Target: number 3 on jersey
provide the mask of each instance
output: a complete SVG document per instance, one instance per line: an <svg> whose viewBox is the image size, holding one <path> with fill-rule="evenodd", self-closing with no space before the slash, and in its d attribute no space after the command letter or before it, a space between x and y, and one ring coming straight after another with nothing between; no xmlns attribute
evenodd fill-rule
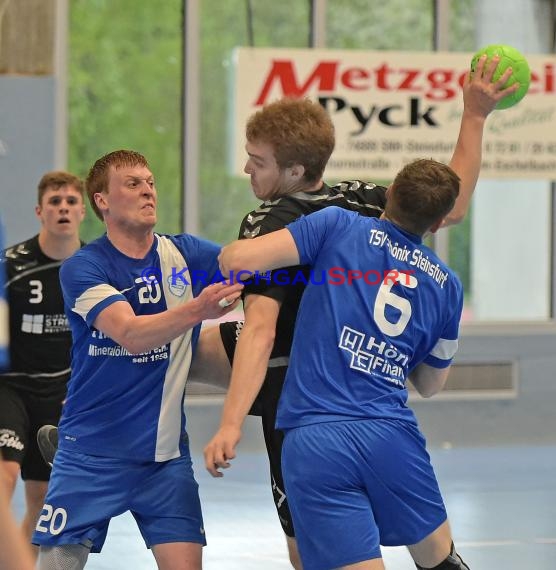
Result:
<svg viewBox="0 0 556 570"><path fill-rule="evenodd" d="M394 284L398 283L403 287L413 288L417 287L418 283L417 279L412 275L408 274L404 274L404 280L384 279L379 289L375 302L373 317L377 325L384 334L391 337L395 337L401 335L405 329L412 315L412 308L409 301L391 291ZM386 306L390 306L400 312L399 319L395 322L389 321L386 317Z"/></svg>
<svg viewBox="0 0 556 570"><path fill-rule="evenodd" d="M43 283L39 280L30 280L29 285L31 289L30 292L31 295L29 299L29 304L38 304L42 302L43 298L43 292L42 294L43 287Z"/></svg>

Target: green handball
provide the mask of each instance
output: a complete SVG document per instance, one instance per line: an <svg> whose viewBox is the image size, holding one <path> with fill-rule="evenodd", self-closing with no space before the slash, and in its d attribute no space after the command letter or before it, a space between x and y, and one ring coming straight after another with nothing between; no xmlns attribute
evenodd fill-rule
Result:
<svg viewBox="0 0 556 570"><path fill-rule="evenodd" d="M513 70L512 74L504 86L504 88L508 87L518 82L520 86L516 91L500 100L496 106L496 109L507 109L517 104L526 94L529 88L531 77L531 73L529 65L523 54L515 48L507 45L499 44L493 44L482 48L473 55L471 62L471 73L475 71L478 60L483 54L487 55L486 66L495 54L501 57L492 80L497 80L505 71L509 66Z"/></svg>

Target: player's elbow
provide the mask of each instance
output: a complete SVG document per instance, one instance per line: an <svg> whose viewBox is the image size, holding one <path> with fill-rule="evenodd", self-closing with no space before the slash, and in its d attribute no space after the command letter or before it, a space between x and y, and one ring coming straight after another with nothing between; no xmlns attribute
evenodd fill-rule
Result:
<svg viewBox="0 0 556 570"><path fill-rule="evenodd" d="M424 398L430 398L439 392L444 388L448 375L449 368L439 369L422 364L421 364L410 374L410 379L419 394Z"/></svg>
<svg viewBox="0 0 556 570"><path fill-rule="evenodd" d="M118 343L123 348L132 355L136 355L146 351L149 347L143 346L145 345L138 340L140 339L124 339Z"/></svg>
<svg viewBox="0 0 556 570"><path fill-rule="evenodd" d="M145 326L141 326L142 320L149 317L140 317L134 314L127 302L117 302L102 311L93 324L96 329L131 354L137 354L145 351L152 347L146 346L146 331Z"/></svg>
<svg viewBox="0 0 556 570"><path fill-rule="evenodd" d="M430 398L436 394L437 394L440 389L441 388L430 386L423 386L415 385L417 391L421 397L426 398Z"/></svg>
<svg viewBox="0 0 556 570"><path fill-rule="evenodd" d="M153 347L147 346L141 335L137 334L137 331L132 326L128 326L119 331L119 334L112 336L113 340L119 344L124 349L128 352L133 355L148 351L148 350Z"/></svg>
<svg viewBox="0 0 556 570"><path fill-rule="evenodd" d="M259 321L255 323L249 323L249 317L247 316L245 324L240 337L240 341L247 344L255 352L270 355L273 348L276 336L276 327L270 325L272 324Z"/></svg>
<svg viewBox="0 0 556 570"><path fill-rule="evenodd" d="M253 332L259 346L263 350L270 353L274 345L275 340L276 336L276 331L275 327L261 326L257 326Z"/></svg>

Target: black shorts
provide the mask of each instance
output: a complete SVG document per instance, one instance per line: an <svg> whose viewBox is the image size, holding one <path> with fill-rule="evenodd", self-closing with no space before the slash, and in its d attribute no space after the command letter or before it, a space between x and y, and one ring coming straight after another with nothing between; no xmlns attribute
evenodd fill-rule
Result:
<svg viewBox="0 0 556 570"><path fill-rule="evenodd" d="M250 415L257 415L261 416L264 439L269 461L272 492L279 519L285 534L290 537L295 537L291 515L287 501L281 466L282 445L284 436L281 431L275 429L276 414L279 399L287 370L287 366L268 367L264 383L250 411ZM220 334L229 359L233 364L233 356L237 339L241 330L241 325L237 322L225 322L220 325Z"/></svg>
<svg viewBox="0 0 556 570"><path fill-rule="evenodd" d="M60 417L65 392L55 396L46 398L37 396L5 386L0 385L0 450L3 459L17 462L21 467L21 476L23 480L49 481L50 475L50 468L42 458L36 440L37 431L43 425L47 424L58 425Z"/></svg>

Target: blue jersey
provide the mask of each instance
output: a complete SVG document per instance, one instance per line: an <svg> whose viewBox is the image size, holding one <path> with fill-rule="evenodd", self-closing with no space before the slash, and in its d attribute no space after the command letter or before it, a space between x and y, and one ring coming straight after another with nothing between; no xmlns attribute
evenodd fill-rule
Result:
<svg viewBox="0 0 556 570"><path fill-rule="evenodd" d="M156 314L183 304L199 294L203 287L217 279L219 245L188 235L168 236L155 234L153 246L143 260L128 257L115 248L105 236L89 244L65 261L60 272L63 294L73 339L71 377L68 386L68 393L59 428L60 448L87 454L141 461L165 461L182 455L187 444L183 406L185 385L200 326L195 327L167 344L140 354L132 354L92 326L101 311L117 301L128 301L136 315Z"/></svg>
<svg viewBox="0 0 556 570"><path fill-rule="evenodd" d="M301 263L311 265L312 271L301 304L296 326L289 368L279 404L276 427L283 429L321 422L363 418L389 418L416 421L413 413L407 406L407 378L410 371L421 362L437 368L448 367L456 351L459 325L463 303L462 286L455 274L415 235L407 233L389 221L366 217L335 207L331 207L302 218L287 226L298 248Z"/></svg>
<svg viewBox="0 0 556 570"><path fill-rule="evenodd" d="M6 280L5 269L5 263L1 261L0 266L0 372L6 368L7 368L9 357L8 351L9 335L8 312L8 306L6 296L5 284ZM0 222L0 251L3 250L4 243L3 228Z"/></svg>

